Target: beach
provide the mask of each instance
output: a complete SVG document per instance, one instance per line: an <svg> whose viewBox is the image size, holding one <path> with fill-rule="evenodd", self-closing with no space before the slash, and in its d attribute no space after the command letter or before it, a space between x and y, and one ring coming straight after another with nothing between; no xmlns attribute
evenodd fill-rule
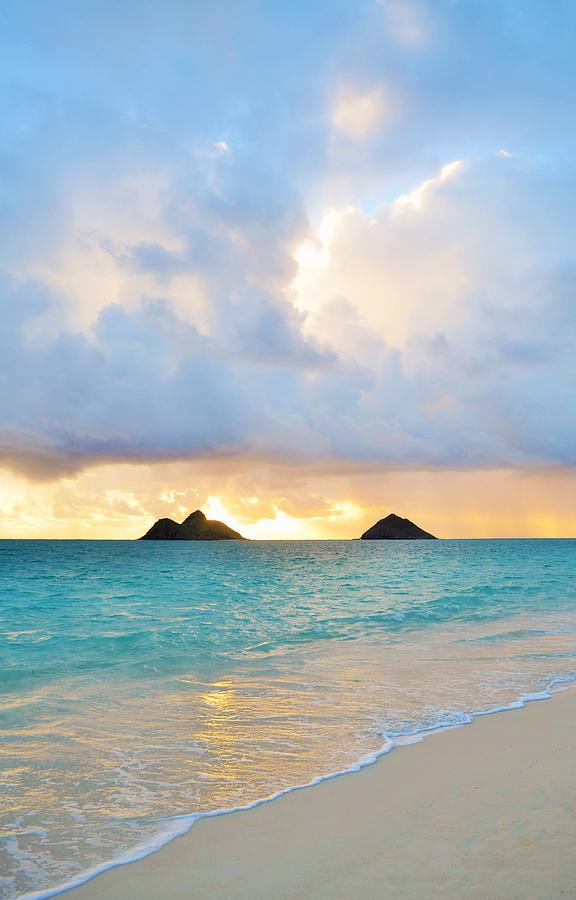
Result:
<svg viewBox="0 0 576 900"><path fill-rule="evenodd" d="M221 898L227 900L291 900L298 898L377 900L384 897L413 898L494 898L498 900L545 900L576 895L576 787L574 779L576 739L576 687L517 709L475 718L472 724L431 734L418 743L394 750L360 772L337 777L246 811L201 820L188 833L144 860L108 871L69 894L76 900L104 898Z"/></svg>

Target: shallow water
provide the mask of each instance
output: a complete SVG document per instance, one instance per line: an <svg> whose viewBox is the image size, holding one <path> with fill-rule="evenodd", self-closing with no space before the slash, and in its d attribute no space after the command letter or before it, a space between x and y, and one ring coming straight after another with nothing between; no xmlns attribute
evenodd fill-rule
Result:
<svg viewBox="0 0 576 900"><path fill-rule="evenodd" d="M348 766L382 748L384 734L405 734L442 724L464 722L468 713L503 705L576 676L576 541L315 542L188 543L0 541L0 761L2 765L0 895L10 897L52 889L137 847L152 845L177 826L170 817L243 805Z"/></svg>

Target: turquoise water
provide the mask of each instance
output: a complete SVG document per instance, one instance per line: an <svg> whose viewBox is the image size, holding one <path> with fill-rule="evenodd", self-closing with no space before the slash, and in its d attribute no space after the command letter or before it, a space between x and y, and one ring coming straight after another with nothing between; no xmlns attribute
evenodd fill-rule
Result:
<svg viewBox="0 0 576 900"><path fill-rule="evenodd" d="M511 704L522 696L574 678L576 674L576 541L543 541L333 542L187 543L0 541L1 761L2 765L0 894L9 898L39 891L41 896L117 859L147 851L189 825L196 814L244 805L374 757L394 737L439 725L467 721L470 713Z"/></svg>

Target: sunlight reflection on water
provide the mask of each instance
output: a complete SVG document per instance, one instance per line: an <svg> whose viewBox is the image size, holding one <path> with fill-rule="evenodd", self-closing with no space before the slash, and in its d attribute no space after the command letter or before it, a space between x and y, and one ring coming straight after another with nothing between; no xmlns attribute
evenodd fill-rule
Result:
<svg viewBox="0 0 576 900"><path fill-rule="evenodd" d="M405 733L444 722L462 722L467 712L501 705L576 673L574 564L576 541L444 542L384 547L355 542L300 543L158 547L133 543L0 542L3 658L0 759L4 772L1 807L4 847L0 885L7 896L60 883L158 834L164 817L241 805L345 767L381 747L383 733ZM77 574L62 588L61 574Z"/></svg>

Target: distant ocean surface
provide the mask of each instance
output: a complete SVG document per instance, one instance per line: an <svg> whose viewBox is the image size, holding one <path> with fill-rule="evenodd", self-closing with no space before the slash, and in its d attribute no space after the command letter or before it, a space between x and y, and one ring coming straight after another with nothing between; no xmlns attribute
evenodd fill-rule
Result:
<svg viewBox="0 0 576 900"><path fill-rule="evenodd" d="M0 753L2 762L0 896L15 897L38 892L41 897L121 858L140 855L186 829L198 814L245 805L370 759L390 745L390 738L467 720L472 713L505 706L576 677L576 540L485 541L417 542L232 542L198 543L0 541Z"/></svg>

